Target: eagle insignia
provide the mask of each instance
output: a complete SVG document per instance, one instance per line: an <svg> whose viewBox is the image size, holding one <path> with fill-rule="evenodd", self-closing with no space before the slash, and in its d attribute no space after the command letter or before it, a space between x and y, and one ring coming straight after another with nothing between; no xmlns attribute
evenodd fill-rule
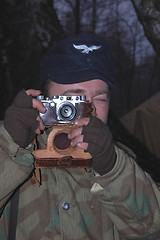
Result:
<svg viewBox="0 0 160 240"><path fill-rule="evenodd" d="M74 48L79 50L84 54L89 54L87 53L92 52L101 48L101 46L94 46L96 45L89 46L89 47L83 44L84 45L77 45L73 44Z"/></svg>

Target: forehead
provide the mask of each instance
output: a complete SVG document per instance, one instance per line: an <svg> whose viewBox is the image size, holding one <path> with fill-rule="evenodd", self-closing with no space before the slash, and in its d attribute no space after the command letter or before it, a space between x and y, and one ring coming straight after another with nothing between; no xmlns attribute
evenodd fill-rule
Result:
<svg viewBox="0 0 160 240"><path fill-rule="evenodd" d="M109 86L103 81L99 79L94 79L92 80L91 80L83 82L71 84L60 84L53 82L52 81L49 85L49 95L54 95L56 94L61 95L73 93L85 94L89 93L90 94L94 94L100 92L105 92L109 90Z"/></svg>

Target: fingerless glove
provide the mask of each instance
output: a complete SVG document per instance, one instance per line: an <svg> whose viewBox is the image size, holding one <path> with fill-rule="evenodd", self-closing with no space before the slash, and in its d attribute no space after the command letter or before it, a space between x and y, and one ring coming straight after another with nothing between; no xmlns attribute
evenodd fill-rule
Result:
<svg viewBox="0 0 160 240"><path fill-rule="evenodd" d="M37 128L39 123L36 119L38 115L38 111L32 107L32 96L26 94L25 90L23 90L18 93L12 105L6 110L5 115L4 122L4 126L11 136L15 142L23 148L27 146L32 142L35 137L35 133L34 132Z"/></svg>
<svg viewBox="0 0 160 240"><path fill-rule="evenodd" d="M83 141L88 143L88 147L87 150L92 156L92 165L94 170L101 175L105 174L111 170L115 164L116 160L116 155L114 147L112 135L107 125L97 118L93 117L91 117L88 125L87 126L83 126L82 134L84 135Z"/></svg>

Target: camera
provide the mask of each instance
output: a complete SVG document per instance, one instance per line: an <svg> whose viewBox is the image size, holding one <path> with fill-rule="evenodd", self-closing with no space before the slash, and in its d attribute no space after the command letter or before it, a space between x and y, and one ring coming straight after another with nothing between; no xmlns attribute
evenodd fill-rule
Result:
<svg viewBox="0 0 160 240"><path fill-rule="evenodd" d="M73 96L55 95L50 98L46 98L42 95L37 97L43 104L47 111L44 114L40 113L40 116L43 122L46 127L53 126L47 138L47 144L46 149L35 149L32 153L34 157L35 161L35 168L52 168L56 167L59 168L78 167L85 168L90 166L92 157L89 153L81 149L76 146L71 146L70 141L68 138L68 134L79 126L74 125L74 120L84 117L89 117L92 113L92 115L96 113L92 107L92 104L86 100L86 95Z"/></svg>
<svg viewBox="0 0 160 240"><path fill-rule="evenodd" d="M92 108L91 103L88 102L85 95L74 96L56 95L55 95L50 98L46 97L46 98L42 95L40 95L36 98L41 101L46 109L46 111L44 114L40 113L40 116L45 126L48 126L60 124L72 124L75 119L85 117L89 117L93 109Z"/></svg>

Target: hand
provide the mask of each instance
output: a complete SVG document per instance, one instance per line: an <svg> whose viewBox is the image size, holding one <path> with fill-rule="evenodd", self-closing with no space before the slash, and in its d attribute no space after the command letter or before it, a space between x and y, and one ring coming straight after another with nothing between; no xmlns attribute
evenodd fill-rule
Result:
<svg viewBox="0 0 160 240"><path fill-rule="evenodd" d="M69 134L68 138L71 139L71 145L74 146L78 145L77 146L89 152L92 156L92 165L95 171L99 173L101 175L103 175L110 171L113 167L116 161L116 155L114 147L112 135L107 125L97 118L93 117L89 118L84 118L76 120L75 124L80 127L79 128L74 130Z"/></svg>
<svg viewBox="0 0 160 240"><path fill-rule="evenodd" d="M28 91L23 90L18 93L12 105L5 111L4 125L6 129L9 133L15 142L23 148L27 146L31 143L35 137L36 134L40 134L41 130L44 130L44 126L42 121L39 116L38 112L45 113L45 109L43 105L40 101L33 97L39 96L41 92L38 90L29 89Z"/></svg>

